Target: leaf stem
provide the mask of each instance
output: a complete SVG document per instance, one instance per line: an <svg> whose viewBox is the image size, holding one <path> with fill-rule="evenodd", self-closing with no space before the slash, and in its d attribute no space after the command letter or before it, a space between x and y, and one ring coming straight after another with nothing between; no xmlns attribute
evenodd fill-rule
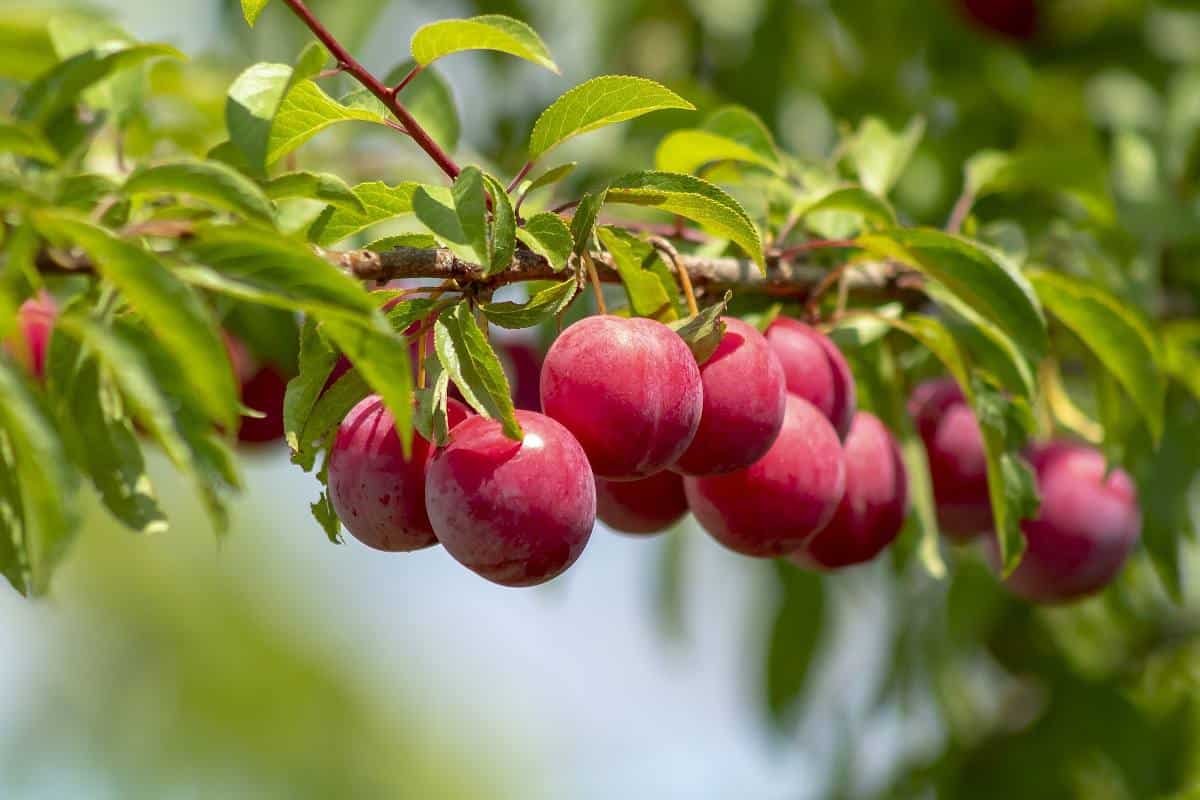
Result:
<svg viewBox="0 0 1200 800"><path fill-rule="evenodd" d="M338 40L315 16L302 0L282 0L332 54L339 66L375 96L397 118L414 141L439 167L452 180L461 172L457 164L430 136L398 99L393 91L384 85L346 50Z"/></svg>
<svg viewBox="0 0 1200 800"><path fill-rule="evenodd" d="M508 185L506 191L511 194L532 169L534 165L533 159L526 162Z"/></svg>
<svg viewBox="0 0 1200 800"><path fill-rule="evenodd" d="M974 194L965 188L956 201L946 225L946 232L954 234L960 232L962 226L970 212L976 198Z"/></svg>
<svg viewBox="0 0 1200 800"><path fill-rule="evenodd" d="M400 81L396 86L391 89L391 94L394 96L398 95L409 83L421 73L424 67L417 63Z"/></svg>

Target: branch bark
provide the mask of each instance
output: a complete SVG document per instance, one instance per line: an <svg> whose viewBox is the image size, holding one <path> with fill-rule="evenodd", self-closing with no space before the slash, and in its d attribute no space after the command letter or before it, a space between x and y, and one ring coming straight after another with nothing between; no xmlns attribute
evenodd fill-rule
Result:
<svg viewBox="0 0 1200 800"><path fill-rule="evenodd" d="M534 280L563 280L568 273L555 269L544 257L527 250L517 250L509 270L487 276L479 265L459 258L449 249L400 247L383 252L359 251L322 251L323 256L355 277L364 280L384 281L402 278L452 279L464 286L472 284L485 290L511 283ZM830 270L805 263L776 257L768 259L765 275L751 260L726 257L715 258L681 255L679 261L698 291L733 289L786 297L806 298L828 275ZM920 289L919 276L895 262L870 262L853 265L848 275L849 288L857 292L902 297L915 295ZM601 281L621 282L609 253L597 252L591 254Z"/></svg>

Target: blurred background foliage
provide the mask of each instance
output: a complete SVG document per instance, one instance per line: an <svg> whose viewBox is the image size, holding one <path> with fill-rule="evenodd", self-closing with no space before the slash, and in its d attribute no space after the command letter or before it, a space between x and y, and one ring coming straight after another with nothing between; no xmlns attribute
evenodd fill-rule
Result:
<svg viewBox="0 0 1200 800"><path fill-rule="evenodd" d="M1132 306L1167 318L1194 314L1200 304L1200 5L1189 0L1042 0L1031 36L996 33L973 21L960 0L671 0L582 2L313 2L321 17L381 74L400 61L412 30L431 19L497 11L538 28L563 66L564 79L538 72L519 61L479 53L445 64L463 121L460 147L502 174L515 173L534 116L567 86L600 72L648 75L666 84L705 110L736 101L759 113L792 154L814 161L836 161L836 147L866 114L896 129L923 118L926 135L902 174L894 198L906 221L941 226L964 185L963 164L985 149L1013 150L1027 155L1026 191L981 198L971 224L982 239L1099 281ZM1196 562L1191 543L1183 560L1183 597L1170 600L1145 557L1136 560L1113 589L1079 606L1037 610L1009 599L973 553L954 553L948 578L932 580L903 540L890 562L825 578L760 565L730 567L690 526L655 546L623 546L605 557L646 561L651 549L663 568L646 572L670 632L714 623L714 617L743 632L728 639L722 675L737 674L746 685L735 701L770 734L753 744L775 765L800 756L804 776L738 797L920 798L1200 798L1200 596L1187 580ZM304 512L281 517L274 505L311 493L290 471L284 492L262 490L284 459L256 471L246 503L258 509L215 553L211 542L179 525L167 540L130 541L95 515L61 580L53 607L4 614L42 631L46 652L24 653L34 668L4 698L0 791L7 797L499 797L510 777L470 732L471 713L432 714L443 698L396 691L406 665L380 665L368 648L351 653L306 595L319 568L287 558L269 569L289 538L322 538ZM127 153L148 156L162 136L202 153L222 138L225 88L241 68L259 59L289 61L308 40L278 3L247 31L237 0L103 4L142 39L171 41L193 57L185 64L159 63L152 73L154 97L124 143ZM336 171L348 180L436 179L420 153L390 132L336 129L303 150L304 163ZM603 177L652 162L656 143L681 121L672 111L581 138L562 149L587 167L576 172L560 192L571 198ZM649 756L620 796L731 797L713 752L676 753L668 764ZM44 16L62 9L36 2L0 3L0 75L27 79L50 63L49 43L40 38ZM1200 458L1200 418L1194 399L1171 396L1164 475L1192 475ZM618 796L593 787L613 784L574 762L577 796ZM697 594L752 594L758 601L687 611ZM769 636L775 642L764 670L788 684L762 704L763 669L756 654ZM656 676L712 669L713 655L699 650ZM1190 533L1193 508L1166 508L1145 497L1147 514L1165 514ZM543 796L537 771L513 783L518 797ZM663 775L718 775L705 789ZM708 570L701 576L687 555L702 547ZM586 584L599 607L612 587ZM512 655L503 651L478 655L480 665ZM720 582L727 567L752 579ZM631 702L617 694L596 697L597 704ZM534 646L554 650L549 630ZM534 719L546 710L532 703L523 712Z"/></svg>

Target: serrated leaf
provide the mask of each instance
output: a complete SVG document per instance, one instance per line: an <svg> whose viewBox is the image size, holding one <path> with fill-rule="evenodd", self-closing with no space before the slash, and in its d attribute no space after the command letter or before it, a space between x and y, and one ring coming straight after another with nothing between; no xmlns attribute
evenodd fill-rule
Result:
<svg viewBox="0 0 1200 800"><path fill-rule="evenodd" d="M274 205L256 183L228 166L215 161L181 161L161 165L138 168L124 183L123 192L129 196L164 193L189 195L212 206L264 221L270 221L274 214Z"/></svg>
<svg viewBox="0 0 1200 800"><path fill-rule="evenodd" d="M417 219L439 239L445 242L458 245L469 246L470 242L468 235L463 229L455 205L455 201L450 189L438 186L420 185L414 191L412 197L412 209ZM485 257L482 264L486 265Z"/></svg>
<svg viewBox="0 0 1200 800"><path fill-rule="evenodd" d="M847 212L859 215L873 228L888 228L897 225L895 213L888 202L880 197L860 187L843 187L832 191L802 208L800 215L804 217L814 213L829 211Z"/></svg>
<svg viewBox="0 0 1200 800"><path fill-rule="evenodd" d="M387 118L373 110L346 106L330 97L312 80L305 80L297 83L286 92L270 127L265 163L270 166L323 130L336 124L356 121L384 125Z"/></svg>
<svg viewBox="0 0 1200 800"><path fill-rule="evenodd" d="M367 229L376 224L413 212L413 196L420 184L413 182L404 182L392 187L378 181L357 184L352 190L366 209L362 212L345 208L330 207L309 227L309 240L323 247L331 246Z"/></svg>
<svg viewBox="0 0 1200 800"><path fill-rule="evenodd" d="M440 315L435 325L435 348L442 365L462 394L467 403L482 415L500 422L506 436L522 442L523 433L515 417L510 387L503 369L494 351L476 322L467 303L461 302Z"/></svg>
<svg viewBox="0 0 1200 800"><path fill-rule="evenodd" d="M179 363L188 365L187 375L198 402L213 419L228 429L235 428L238 417L238 391L225 349L210 313L199 297L150 251L119 239L108 232L89 223L61 213L47 211L38 213L34 221L40 232L53 239L69 241L87 252L101 275L115 285L164 346Z"/></svg>
<svg viewBox="0 0 1200 800"><path fill-rule="evenodd" d="M626 175L613 182L608 189L606 201L610 203L622 203L650 207L689 219L713 235L730 239L765 271L765 261L761 240L757 229L741 205L729 195L711 183L689 175L650 171Z"/></svg>
<svg viewBox="0 0 1200 800"><path fill-rule="evenodd" d="M252 65L238 76L228 90L225 108L225 119L231 142L255 173L263 171L269 162L270 142L275 119L285 97L294 86L318 73L328 56L319 44L312 42L302 51L294 67L285 64L263 63Z"/></svg>
<svg viewBox="0 0 1200 800"><path fill-rule="evenodd" d="M1064 274L1040 270L1030 273L1030 279L1042 302L1052 315L1074 333L1116 379L1141 413L1155 441L1161 439L1164 423L1164 405L1166 393L1166 378L1161 363L1160 347L1149 325L1130 307L1099 287Z"/></svg>
<svg viewBox="0 0 1200 800"><path fill-rule="evenodd" d="M561 96L539 116L531 134L529 149L530 159L536 159L571 137L659 110L670 109L694 110L694 106L665 87L651 80L637 77L611 75L594 78L569 90Z"/></svg>
<svg viewBox="0 0 1200 800"><path fill-rule="evenodd" d="M61 324L71 312L67 311L57 320L50 346L51 355L47 359L47 384L62 430L70 432L78 442L82 463L105 505L116 518L133 531L147 534L165 531L168 524L146 471L140 444L124 411L122 399L110 373L102 369L101 362L94 353L89 353L70 328Z"/></svg>
<svg viewBox="0 0 1200 800"><path fill-rule="evenodd" d="M429 249L438 247L438 241L434 236L422 233L408 233L382 237L367 244L364 249L373 252L384 252L403 247L422 249Z"/></svg>
<svg viewBox="0 0 1200 800"><path fill-rule="evenodd" d="M237 284L247 292L246 298L293 311L299 310L322 319L339 318L355 321L370 319L376 312L375 302L357 281L298 241L266 230L245 226L210 226L200 226L182 250L194 260L210 268L224 278ZM207 280L207 276L192 270L180 270L185 279L219 291L235 291L225 283Z"/></svg>
<svg viewBox="0 0 1200 800"><path fill-rule="evenodd" d="M911 158L924 133L925 125L924 120L918 117L911 120L902 132L893 132L885 123L874 117L866 117L848 143L847 154L860 181L867 190L880 197L885 197L897 182Z"/></svg>
<svg viewBox="0 0 1200 800"><path fill-rule="evenodd" d="M719 162L731 161L751 164L765 168L777 174L782 174L783 169L778 152L768 130L752 112L737 106L727 106L717 110L707 118L701 128L676 131L664 138L657 149L655 159L656 170L692 174L703 166Z"/></svg>
<svg viewBox="0 0 1200 800"><path fill-rule="evenodd" d="M366 212L366 207L349 186L339 176L328 173L316 173L304 171L285 173L268 181L263 188L266 195L269 199L301 198L319 200L337 208L343 208L360 214Z"/></svg>
<svg viewBox="0 0 1200 800"><path fill-rule="evenodd" d="M117 43L127 46L138 44L130 34L107 19L83 13L68 12L57 14L48 21L47 29L54 49L60 59L66 59L93 49L107 50ZM110 112L114 116L118 127L124 127L136 113L143 101L147 82L143 69L139 68L122 70L88 89L83 96L84 103L94 110Z"/></svg>
<svg viewBox="0 0 1200 800"><path fill-rule="evenodd" d="M516 230L516 236L534 252L544 257L555 271L564 268L573 250L574 244L570 228L559 215L552 212L542 212L528 219L523 227Z"/></svg>
<svg viewBox="0 0 1200 800"><path fill-rule="evenodd" d="M341 376L331 385L323 387L296 436L298 446L293 449L292 461L307 471L312 469L319 449L335 431L354 406L371 393L371 388L359 372L352 368Z"/></svg>
<svg viewBox="0 0 1200 800"><path fill-rule="evenodd" d="M824 583L819 575L801 570L781 560L773 563L780 597L770 625L764 662L764 689L766 710L771 721L777 728L782 728L792 721L791 713L804 687L821 638L825 613Z"/></svg>
<svg viewBox="0 0 1200 800"><path fill-rule="evenodd" d="M35 126L17 122L0 122L0 153L11 153L18 156L31 158L51 165L59 163L60 156L51 144Z"/></svg>
<svg viewBox="0 0 1200 800"><path fill-rule="evenodd" d="M132 45L114 43L110 46L86 51L61 62L38 78L24 90L14 109L15 117L43 128L62 112L74 104L84 91L115 73L141 65L154 58L186 58L176 49L166 45Z"/></svg>
<svg viewBox="0 0 1200 800"><path fill-rule="evenodd" d="M485 174L484 181L489 195L492 199L492 214L489 229L489 244L486 274L491 275L504 271L511 266L516 247L516 219L511 200L503 185L492 176Z"/></svg>
<svg viewBox="0 0 1200 800"><path fill-rule="evenodd" d="M537 189L552 185L562 180L571 174L577 168L577 162L568 162L548 169L537 177L528 182L528 185L524 187L523 194L527 195Z"/></svg>
<svg viewBox="0 0 1200 800"><path fill-rule="evenodd" d="M52 422L17 373L4 359L0 358L0 429L12 455L21 507L21 541L17 543L21 561L18 572L28 576L23 585L13 585L23 593L42 595L48 590L53 571L64 555L78 528L79 515L76 507L78 480ZM7 568L4 573L11 575L13 569Z"/></svg>
<svg viewBox="0 0 1200 800"><path fill-rule="evenodd" d="M969 240L931 229L898 229L860 237L856 244L874 255L899 261L936 280L973 310L1011 336L1031 363L1038 363L1048 347L1045 319L1036 295L1025 276L1003 259Z"/></svg>
<svg viewBox="0 0 1200 800"><path fill-rule="evenodd" d="M241 6L244 17L249 27L253 28L259 16L264 9L269 4L270 0L241 0Z"/></svg>
<svg viewBox="0 0 1200 800"><path fill-rule="evenodd" d="M443 446L448 442L449 430L447 407L449 388L449 375L443 368L436 353L430 353L425 362L427 387L417 390L417 408L415 426L420 434L428 441L438 446Z"/></svg>
<svg viewBox="0 0 1200 800"><path fill-rule="evenodd" d="M322 330L354 365L354 371L361 375L374 392L380 395L385 405L394 418L397 432L406 456L411 453L413 405L413 385L408 343L404 337L392 331L339 320L328 320L322 324Z"/></svg>
<svg viewBox="0 0 1200 800"><path fill-rule="evenodd" d="M340 356L319 332L316 321L309 317L301 328L297 372L287 385L283 409L285 437L295 457L308 442L301 442L301 435L316 403L326 388L333 369ZM312 469L312 461L302 464L306 470Z"/></svg>
<svg viewBox="0 0 1200 800"><path fill-rule="evenodd" d="M590 248L600 209L605 202L606 189L595 194L586 193L581 197L571 221L570 232L574 243L573 250L574 255L580 255Z"/></svg>
<svg viewBox="0 0 1200 800"><path fill-rule="evenodd" d="M655 258L656 251L650 244L621 229L601 225L597 230L597 235L604 248L611 256L620 277L634 315L669 321L676 318L675 305L673 297L674 285L665 286L657 274L645 267Z"/></svg>
<svg viewBox="0 0 1200 800"><path fill-rule="evenodd" d="M676 331L688 345L699 364L703 365L712 355L719 345L725 333L726 327L722 318L732 297L732 292L727 291L721 300L684 319L668 323L668 327Z"/></svg>
<svg viewBox="0 0 1200 800"><path fill-rule="evenodd" d="M519 329L531 327L552 318L564 310L576 296L577 286L573 280L565 280L540 291L525 303L502 302L481 304L480 308L490 321L504 328Z"/></svg>
<svg viewBox="0 0 1200 800"><path fill-rule="evenodd" d="M475 166L466 166L455 180L451 190L456 217L464 238L463 243L469 245L474 252L479 263L486 270L490 270L490 248L483 173ZM417 216L425 221L419 211Z"/></svg>
<svg viewBox="0 0 1200 800"><path fill-rule="evenodd" d="M450 19L427 24L416 31L411 42L411 53L417 64L426 65L449 54L470 50L489 50L507 53L539 65L557 74L559 70L538 34L529 26L521 21L497 14L488 14L465 19Z"/></svg>

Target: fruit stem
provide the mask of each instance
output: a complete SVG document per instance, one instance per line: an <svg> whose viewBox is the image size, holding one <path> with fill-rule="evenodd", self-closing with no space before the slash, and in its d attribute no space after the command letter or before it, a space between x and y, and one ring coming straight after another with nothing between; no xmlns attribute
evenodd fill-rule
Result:
<svg viewBox="0 0 1200 800"><path fill-rule="evenodd" d="M806 312L811 322L820 320L820 303L825 293L836 284L839 284L849 265L847 261L829 271L809 295L806 304Z"/></svg>
<svg viewBox="0 0 1200 800"><path fill-rule="evenodd" d="M417 389L425 389L427 380L425 361L427 356L427 336L423 334L418 338L417 347L418 366L417 373Z"/></svg>
<svg viewBox="0 0 1200 800"><path fill-rule="evenodd" d="M699 312L699 310L690 276L687 269L683 265L677 251L673 245L662 236L651 236L649 241L669 262L676 274L683 291L690 315L695 317Z"/></svg>
<svg viewBox="0 0 1200 800"><path fill-rule="evenodd" d="M581 257L588 273L589 279L593 289L599 314L607 314L607 309L598 273L590 253L586 250L582 253Z"/></svg>
<svg viewBox="0 0 1200 800"><path fill-rule="evenodd" d="M450 179L458 177L460 169L456 163L430 136L398 99L393 91L384 85L346 50L338 40L315 16L302 0L285 0L283 1L324 45L336 60L337 64L369 91L397 118L411 137Z"/></svg>

